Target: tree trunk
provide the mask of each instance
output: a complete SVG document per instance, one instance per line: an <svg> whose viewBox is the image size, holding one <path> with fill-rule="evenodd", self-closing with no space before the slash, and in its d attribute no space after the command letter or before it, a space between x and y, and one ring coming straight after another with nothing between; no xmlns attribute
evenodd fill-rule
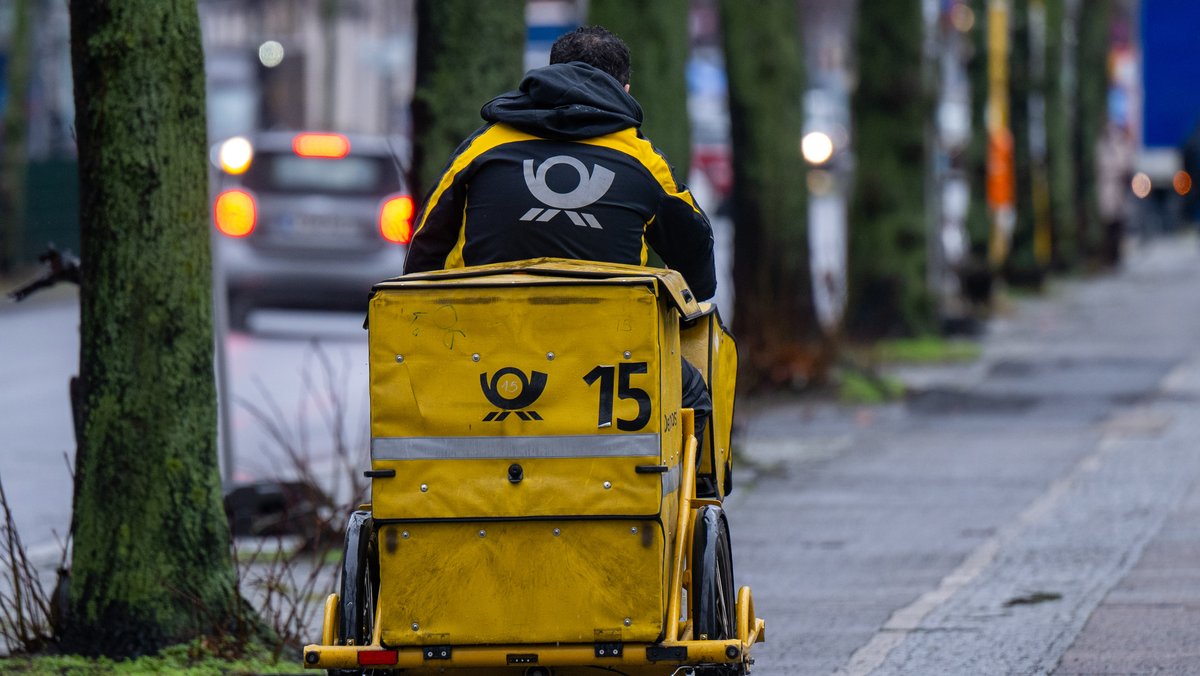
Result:
<svg viewBox="0 0 1200 676"><path fill-rule="evenodd" d="M967 71L971 88L971 135L967 147L964 165L970 192L966 221L969 244L969 254L961 272L962 287L965 298L978 309L985 310L990 307L993 287L993 272L988 261L988 250L992 227L987 202L987 176L988 130L986 117L989 90L987 36L988 0L969 0L974 19L970 34L970 55L967 61Z"/></svg>
<svg viewBox="0 0 1200 676"><path fill-rule="evenodd" d="M1089 265L1099 265L1102 257L1103 229L1099 210L1098 173L1096 163L1097 145L1107 119L1108 76L1107 69L1111 14L1111 0L1088 0L1079 7L1077 57L1077 115L1075 123L1075 204L1076 226L1075 237L1079 253Z"/></svg>
<svg viewBox="0 0 1200 676"><path fill-rule="evenodd" d="M1005 263L1005 275L1010 283L1020 286L1039 286L1041 281L1041 272L1035 258L1034 246L1035 238L1034 176L1036 172L1031 144L1032 124L1030 102L1040 84L1034 71L1031 51L1030 0L1011 0L1009 13L1010 41L1009 74L1010 128L1013 139L1013 152L1015 171L1015 222L1010 253Z"/></svg>
<svg viewBox="0 0 1200 676"><path fill-rule="evenodd" d="M1055 268L1067 269L1079 262L1074 234L1075 214L1075 181L1072 150L1072 131L1076 101L1073 85L1075 81L1075 14L1068 11L1067 0L1047 0L1046 8L1047 12L1047 114L1048 170L1053 233L1053 263Z"/></svg>
<svg viewBox="0 0 1200 676"><path fill-rule="evenodd" d="M82 224L81 338L79 391L81 437L77 455L72 580L64 646L73 652L118 656L143 654L225 628L239 607L217 465L203 61L195 0L70 0Z"/></svg>
<svg viewBox="0 0 1200 676"><path fill-rule="evenodd" d="M687 106L686 65L689 49L688 0L591 0L589 6L589 22L603 26L619 36L628 44L632 54L631 93L641 105L645 114L644 132L665 155L672 164L679 178L686 181L690 165L690 128Z"/></svg>
<svg viewBox="0 0 1200 676"><path fill-rule="evenodd" d="M870 338L892 335L910 335L932 331L936 324L933 300L926 283L927 230L924 199L926 175L926 129L931 109L930 93L922 71L922 46L923 24L920 0L890 0L888 2L860 2L856 43L859 82L852 98L856 167L855 188L851 206L849 243L850 298L848 328L857 337Z"/></svg>
<svg viewBox="0 0 1200 676"><path fill-rule="evenodd" d="M15 0L12 6L12 31L7 69L7 103L3 119L3 161L0 165L0 276L10 272L22 261L24 250L26 172L28 161L28 104L32 29L30 25L31 0Z"/></svg>
<svg viewBox="0 0 1200 676"><path fill-rule="evenodd" d="M821 377L831 353L819 330L812 296L804 179L806 171L798 149L803 119L804 62L795 0L767 0L750 4L734 0L721 0L720 9L729 86L731 134L734 176L733 196L734 246L733 277L736 302L735 328L743 357L741 382L750 387L766 384L786 384Z"/></svg>
<svg viewBox="0 0 1200 676"><path fill-rule="evenodd" d="M482 124L479 108L494 96L516 88L523 69L525 30L525 0L416 0L417 22L416 86L412 100L413 152L410 181L414 196L419 200L427 193L456 147Z"/></svg>

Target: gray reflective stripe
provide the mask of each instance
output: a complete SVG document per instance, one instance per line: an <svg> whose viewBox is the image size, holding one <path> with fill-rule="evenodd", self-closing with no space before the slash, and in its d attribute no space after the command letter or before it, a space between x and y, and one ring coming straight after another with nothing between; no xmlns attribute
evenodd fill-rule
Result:
<svg viewBox="0 0 1200 676"><path fill-rule="evenodd" d="M641 434L609 434L542 436L433 437L373 437L371 443L372 460L444 459L492 459L605 457L635 457L658 456L660 452L660 438L656 433Z"/></svg>
<svg viewBox="0 0 1200 676"><path fill-rule="evenodd" d="M681 462L673 466L663 475L662 494L665 496L675 492L679 488L681 472Z"/></svg>

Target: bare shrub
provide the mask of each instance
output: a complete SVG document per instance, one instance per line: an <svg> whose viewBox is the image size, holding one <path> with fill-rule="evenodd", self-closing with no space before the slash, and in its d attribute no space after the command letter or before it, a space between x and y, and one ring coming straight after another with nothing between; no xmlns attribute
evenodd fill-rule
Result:
<svg viewBox="0 0 1200 676"><path fill-rule="evenodd" d="M336 365L320 341L312 339L300 370L301 384L295 417L291 421L259 378L253 381L258 394L257 402L240 396L236 400L254 419L287 459L286 473L296 478L293 482L278 478L275 482L287 496L279 521L291 523L292 531L305 537L304 551L321 551L318 541L325 543L325 548L339 544L346 514L368 496L369 484L362 474L364 455L365 439L351 439L346 392L349 388L349 357L344 355L341 365ZM328 439L319 449L310 437L307 421L312 415L322 422ZM313 468L316 449L328 453L334 462L332 474L320 474ZM269 520L244 534L277 534L288 531L284 528L269 529L276 525Z"/></svg>
<svg viewBox="0 0 1200 676"><path fill-rule="evenodd" d="M340 558L330 554L342 545L346 516L369 495L369 484L361 472L366 461L365 438L352 439L347 392L350 388L350 357L346 354L339 365L318 339L311 340L301 366L301 386L294 419L290 419L260 380L253 381L258 395L257 402L239 396L237 403L247 410L287 459L286 473L296 480L276 482L284 497L281 511L257 520L245 535L265 535L253 547L235 553L240 585L261 617L277 633L276 656L285 648L299 647L315 638L312 633L327 594L336 587ZM319 443L312 439L306 423L313 415L321 422L325 436ZM313 464L319 452L332 459L332 473L318 471Z"/></svg>
<svg viewBox="0 0 1200 676"><path fill-rule="evenodd" d="M4 580L0 585L0 636L7 653L36 653L55 642L55 633L52 599L43 586L36 569L29 559L16 527L2 483L0 484L0 565L3 569Z"/></svg>
<svg viewBox="0 0 1200 676"><path fill-rule="evenodd" d="M322 553L302 552L287 538L281 537L259 539L252 548L240 551L235 544L233 555L241 588L260 617L274 632L273 645L268 646L277 660L286 649L298 650L305 644L314 640L313 623L328 593L336 584L339 567Z"/></svg>

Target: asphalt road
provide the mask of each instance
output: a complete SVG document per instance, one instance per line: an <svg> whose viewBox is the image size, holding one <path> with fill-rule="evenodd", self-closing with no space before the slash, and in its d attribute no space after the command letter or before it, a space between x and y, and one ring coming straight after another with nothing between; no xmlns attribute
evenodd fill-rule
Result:
<svg viewBox="0 0 1200 676"><path fill-rule="evenodd" d="M895 369L911 388L905 402L881 406L847 408L817 397L781 397L739 402L737 489L729 500L738 581L752 587L760 615L768 621L768 643L756 648L756 674L1061 674L1200 673L1200 488L1200 419L1192 414L1200 397L1200 246L1189 238L1135 248L1121 273L1056 283L1045 296L1019 299L988 326L981 359L970 364ZM69 477L63 457L73 450L65 385L77 362L76 307L69 289L27 305L0 308L0 473L23 533L42 561L52 565L57 545L51 533L65 528L69 511ZM233 384L229 400L263 403L259 385L277 402L275 414L293 448L307 449L316 463L337 461L327 440L337 433L354 449L365 432L365 337L355 316L261 314L256 336L234 335L226 344ZM287 469L289 460L260 418L239 403L233 410L234 473L242 479ZM341 399L345 429L331 428L319 412L330 409L333 392Z"/></svg>
<svg viewBox="0 0 1200 676"><path fill-rule="evenodd" d="M300 313L261 311L251 316L255 334L228 334L225 344L227 387L222 389L224 408L229 414L230 450L227 477L234 482L293 477L302 463L319 476L343 479L340 488L345 491L345 456L356 474L368 463L367 372L366 332L362 328L362 316L354 313ZM38 562L52 566L61 550L60 538L70 524L71 466L75 448L68 397L68 380L77 372L79 343L77 291L71 287L60 287L23 303L0 305L0 477L22 537Z"/></svg>

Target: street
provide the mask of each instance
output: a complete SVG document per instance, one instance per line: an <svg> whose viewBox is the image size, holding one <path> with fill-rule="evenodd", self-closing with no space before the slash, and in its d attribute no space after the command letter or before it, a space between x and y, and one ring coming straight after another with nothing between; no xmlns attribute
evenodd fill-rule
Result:
<svg viewBox="0 0 1200 676"><path fill-rule="evenodd" d="M1044 296L1018 297L988 325L980 360L962 364L891 367L911 390L902 404L845 406L815 395L781 395L740 402L735 493L728 499L738 583L752 586L759 615L767 620L767 643L755 648L755 675L860 674L1195 673L1200 670L1200 518L1200 419L1191 414L1200 395L1200 316L1194 290L1200 287L1200 244L1187 237L1133 245L1123 271L1055 283ZM365 465L366 405L365 333L354 315L262 313L254 318L257 334L233 334L226 343L233 398L234 475L242 480L290 471L286 454L244 402L268 411L262 391L277 403L276 420L320 472L336 463L330 440L339 435ZM0 473L21 532L41 565L53 566L69 517L70 487L65 456L74 452L66 392L78 358L75 290L62 288L30 303L0 306ZM330 409L331 392L343 400L345 430L332 430L319 412Z"/></svg>
<svg viewBox="0 0 1200 676"><path fill-rule="evenodd" d="M346 489L346 470L338 451L357 454L355 472L368 462L366 331L362 327L362 316L355 313L304 313L263 310L251 316L256 334L231 333L225 343L229 380L227 409L230 413L232 464L227 475L236 482L296 476L298 459L320 476L338 480L337 490ZM68 458L74 458L74 443L68 397L68 380L78 371L78 307L75 287L62 286L24 303L0 305L0 469L0 477L24 541L40 564L56 564L61 548L59 541L69 525L71 492Z"/></svg>

